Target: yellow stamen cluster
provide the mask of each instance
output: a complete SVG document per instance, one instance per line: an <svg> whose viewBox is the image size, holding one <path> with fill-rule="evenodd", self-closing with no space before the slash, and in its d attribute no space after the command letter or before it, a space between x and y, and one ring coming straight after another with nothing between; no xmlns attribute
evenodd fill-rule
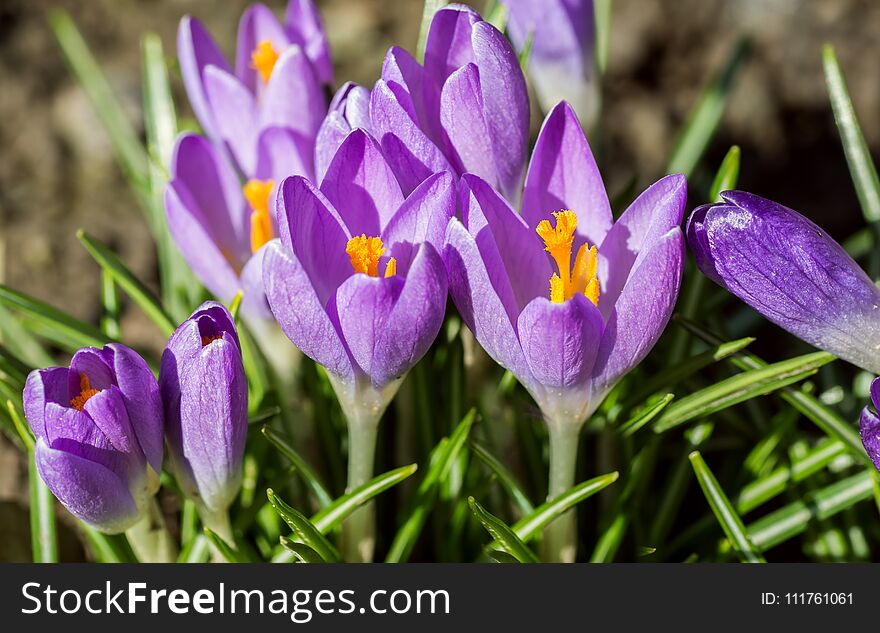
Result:
<svg viewBox="0 0 880 633"><path fill-rule="evenodd" d="M355 273L362 273L374 277L378 277L378 263L384 252L384 245L379 237L368 237L363 234L349 239L346 248L346 254L348 254ZM396 275L397 270L396 261L392 256L387 262L384 273L385 278Z"/></svg>
<svg viewBox="0 0 880 633"><path fill-rule="evenodd" d="M83 411L85 404L90 398L99 393L99 390L91 388L90 381L88 377L83 373L79 373L80 389L80 394L70 400L70 406L80 411Z"/></svg>
<svg viewBox="0 0 880 633"><path fill-rule="evenodd" d="M261 40L251 53L251 68L258 71L264 84L268 83L276 63L280 56L269 40Z"/></svg>
<svg viewBox="0 0 880 633"><path fill-rule="evenodd" d="M243 193L252 211L250 218L251 227L250 238L252 254L254 253L274 237L271 218L269 211L269 199L274 184L272 180L263 180L250 179L243 188Z"/></svg>
<svg viewBox="0 0 880 633"><path fill-rule="evenodd" d="M571 255L577 223L577 216L571 209L552 213L557 224L553 227L549 220L542 220L535 230L543 240L547 251L555 261L560 274L554 273L550 280L550 299L555 303L562 303L578 293L583 294L597 306L600 292L599 282L596 276L597 268L597 246L588 247L584 243L579 249L576 255L573 268L571 265Z"/></svg>

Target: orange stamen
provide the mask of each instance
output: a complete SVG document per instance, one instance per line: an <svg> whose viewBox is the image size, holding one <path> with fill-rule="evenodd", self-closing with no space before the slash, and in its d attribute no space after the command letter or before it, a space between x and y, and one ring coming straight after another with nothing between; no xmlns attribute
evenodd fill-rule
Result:
<svg viewBox="0 0 880 633"><path fill-rule="evenodd" d="M90 381L88 377L83 373L79 373L80 389L80 394L70 400L70 406L82 412L86 403L93 396L98 394L100 390L91 388Z"/></svg>

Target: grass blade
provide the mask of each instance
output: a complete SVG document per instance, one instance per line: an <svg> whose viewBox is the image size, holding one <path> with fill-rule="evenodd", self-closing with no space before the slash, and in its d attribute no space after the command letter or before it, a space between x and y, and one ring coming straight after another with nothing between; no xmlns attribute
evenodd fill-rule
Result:
<svg viewBox="0 0 880 633"><path fill-rule="evenodd" d="M469 497L468 502L470 509L490 535L494 538L496 543L505 551L521 563L536 563L540 560L523 542L509 526L483 508L473 497Z"/></svg>
<svg viewBox="0 0 880 633"><path fill-rule="evenodd" d="M123 535L107 535L100 532L84 523L80 522L78 524L89 545L89 549L94 560L100 563L134 563L138 561L126 539Z"/></svg>
<svg viewBox="0 0 880 633"><path fill-rule="evenodd" d="M424 63L424 54L431 23L436 12L448 4L448 0L424 0L423 14L421 19L417 49L417 55L420 63Z"/></svg>
<svg viewBox="0 0 880 633"><path fill-rule="evenodd" d="M246 558L209 528L203 527L204 533L207 539L228 562L233 563L241 563L248 562Z"/></svg>
<svg viewBox="0 0 880 633"><path fill-rule="evenodd" d="M100 327L107 337L114 339L119 339L121 333L119 321L120 315L120 305L116 286L112 275L105 270L101 270L101 294L102 312L100 320Z"/></svg>
<svg viewBox="0 0 880 633"><path fill-rule="evenodd" d="M620 432L625 437L629 437L649 423L669 405L675 397L673 393L669 393L654 403L644 407L620 427Z"/></svg>
<svg viewBox="0 0 880 633"><path fill-rule="evenodd" d="M74 348L90 346L102 346L111 341L101 330L68 315L60 310L22 293L5 286L0 286L0 302L6 305L26 314L33 319L49 327ZM51 359L48 365L52 364Z"/></svg>
<svg viewBox="0 0 880 633"><path fill-rule="evenodd" d="M28 453L28 473L30 497L30 519L32 554L34 563L49 563L58 562L58 551L54 505L54 498L51 492L38 474L34 455L32 451Z"/></svg>
<svg viewBox="0 0 880 633"><path fill-rule="evenodd" d="M730 148L725 156L713 180L710 190L708 199L713 202L721 201L720 193L734 188L738 180L741 160L741 151L739 147L735 145Z"/></svg>
<svg viewBox="0 0 880 633"><path fill-rule="evenodd" d="M304 544L292 541L284 536L280 536L280 543L284 548L291 552L296 559L301 563L323 563L325 562L315 550Z"/></svg>
<svg viewBox="0 0 880 633"><path fill-rule="evenodd" d="M534 507L517 482L513 474L493 455L483 446L475 442L471 442L470 446L474 453L497 477L500 484L508 493L521 511L523 515L529 515L534 511Z"/></svg>
<svg viewBox="0 0 880 633"><path fill-rule="evenodd" d="M295 535L298 541L307 545L316 551L325 562L340 562L340 556L337 550L327 539L304 515L281 500L272 490L268 488L267 495L270 503L275 510L288 525Z"/></svg>
<svg viewBox="0 0 880 633"><path fill-rule="evenodd" d="M284 456L288 458L316 498L319 507L325 508L333 504L333 499L317 474L303 457L283 438L279 432L266 425L261 430L264 437L276 447Z"/></svg>
<svg viewBox="0 0 880 633"><path fill-rule="evenodd" d="M0 338L10 351L20 358L28 365L28 369L35 367L47 367L53 365L53 359L39 342L7 309L0 299Z"/></svg>
<svg viewBox="0 0 880 633"><path fill-rule="evenodd" d="M208 561L211 553L210 546L210 542L204 534L198 534L188 541L182 549L177 560L178 563L204 563Z"/></svg>
<svg viewBox="0 0 880 633"><path fill-rule="evenodd" d="M766 562L752 542L741 519L720 486L717 480L703 459L699 451L695 451L688 455L696 476L713 512L721 525L729 541L744 562L755 563Z"/></svg>
<svg viewBox="0 0 880 633"><path fill-rule="evenodd" d="M804 379L814 374L822 366L837 358L827 352L815 352L791 359L740 373L689 395L668 407L653 426L655 433L662 433L696 418L706 416L755 397L762 396Z"/></svg>
<svg viewBox="0 0 880 633"><path fill-rule="evenodd" d="M612 6L612 0L594 0L595 48L596 63L599 70L600 74L604 74L607 67L610 42L610 37Z"/></svg>
<svg viewBox="0 0 880 633"><path fill-rule="evenodd" d="M408 478L417 471L417 464L412 464L389 471L374 478L365 484L340 497L314 515L310 520L321 533L326 534L339 524L350 514L359 507L381 493Z"/></svg>

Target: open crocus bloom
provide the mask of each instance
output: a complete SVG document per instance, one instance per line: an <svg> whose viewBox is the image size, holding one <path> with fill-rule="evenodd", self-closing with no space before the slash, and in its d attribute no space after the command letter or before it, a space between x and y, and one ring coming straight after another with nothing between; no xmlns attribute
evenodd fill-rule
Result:
<svg viewBox="0 0 880 633"><path fill-rule="evenodd" d="M23 397L26 418L36 438L35 455L38 472L48 487L71 513L101 531L115 533L131 528L146 512L148 504L159 487L159 474L162 468L164 419L158 384L147 364L136 352L120 344L111 344L101 349L83 348L74 355L69 367L55 367L31 372L27 379Z"/></svg>
<svg viewBox="0 0 880 633"><path fill-rule="evenodd" d="M436 337L444 316L447 288L445 269L438 253L447 221L455 211L454 177L445 172L430 177L405 199L376 142L362 130L355 130L342 142L319 189L300 176L284 179L278 195L277 211L280 239L270 242L265 255L263 277L269 305L283 331L301 351L327 369L346 415L350 418L379 418L408 370L421 358Z"/></svg>
<svg viewBox="0 0 880 633"><path fill-rule="evenodd" d="M613 386L649 352L667 324L677 298L682 272L684 247L680 224L686 202L686 181L681 175L667 176L645 190L614 224L602 179L574 112L563 102L549 114L541 130L528 171L520 215L480 177L465 174L460 187L463 222L453 219L447 228L444 256L448 268L451 294L462 316L484 349L500 364L511 371L536 399L550 427L579 428Z"/></svg>
<svg viewBox="0 0 880 633"><path fill-rule="evenodd" d="M432 174L443 171L476 173L511 199L520 191L526 161L529 126L529 107L527 89L517 58L508 40L474 10L462 5L451 5L436 12L427 37L424 67L402 48L392 47L386 55L381 76L370 93L368 125L364 123L366 109L362 98L366 93L345 88L336 95L337 112L323 125L337 131L321 135L321 143L330 144L327 148L318 147L318 155L332 153L346 127L362 127L370 131L379 142L406 195Z"/></svg>
<svg viewBox="0 0 880 633"><path fill-rule="evenodd" d="M332 68L326 36L319 16L311 0L289 0L283 25L263 4L252 4L243 15L239 26L237 50L234 71L204 27L197 19L187 16L181 22L178 34L178 56L187 93L198 120L209 137L227 146L241 172L250 175L256 172L260 153L269 144L291 146L302 156L311 157L316 134L326 112L326 100L322 85L332 83ZM271 128L271 139L264 138Z"/></svg>
<svg viewBox="0 0 880 633"><path fill-rule="evenodd" d="M868 276L837 242L815 224L795 211L774 202L746 192L730 191L721 194L724 201L695 209L688 222L688 242L702 272L737 296L771 321L809 343L874 373L880 373L880 292Z"/></svg>
<svg viewBox="0 0 880 633"><path fill-rule="evenodd" d="M586 126L593 121L598 113L600 95L594 59L594 8L592 0L503 0L509 9L508 30L515 46L521 51L530 43L528 62L529 76L543 110L548 111L560 101L565 100L572 104Z"/></svg>

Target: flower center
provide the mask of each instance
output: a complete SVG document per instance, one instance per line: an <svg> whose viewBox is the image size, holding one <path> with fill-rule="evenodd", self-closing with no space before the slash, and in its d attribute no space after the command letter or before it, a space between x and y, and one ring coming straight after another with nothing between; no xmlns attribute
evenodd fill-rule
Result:
<svg viewBox="0 0 880 633"><path fill-rule="evenodd" d="M251 68L258 71L264 84L268 83L275 65L280 56L269 40L261 40L251 53Z"/></svg>
<svg viewBox="0 0 880 633"><path fill-rule="evenodd" d="M274 184L272 180L264 180L250 179L243 188L243 193L252 211L250 219L251 224L250 241L253 254L274 237L271 219L269 212L269 198Z"/></svg>
<svg viewBox="0 0 880 633"><path fill-rule="evenodd" d="M222 334L216 334L218 335L207 336L203 336L201 339L202 346L204 347L208 345L213 341L223 339Z"/></svg>
<svg viewBox="0 0 880 633"><path fill-rule="evenodd" d="M83 373L79 373L80 389L80 394L70 400L70 406L80 411L83 411L85 404L90 398L99 393L99 390L91 388L90 381L88 377Z"/></svg>
<svg viewBox="0 0 880 633"><path fill-rule="evenodd" d="M346 248L346 254L348 254L355 273L363 273L373 277L378 277L378 263L384 252L384 246L380 237L368 237L363 234L349 239ZM391 277L396 275L396 261L393 257L388 260L385 268L384 277Z"/></svg>
<svg viewBox="0 0 880 633"><path fill-rule="evenodd" d="M596 276L597 266L597 246L588 247L586 243L581 246L576 255L573 267L571 265L571 254L577 222L577 215L570 209L552 213L557 225L552 227L549 220L542 220L535 229L544 242L545 249L555 261L559 274L554 273L550 280L550 300L555 303L562 303L578 293L583 294L597 306L600 293L599 281Z"/></svg>

